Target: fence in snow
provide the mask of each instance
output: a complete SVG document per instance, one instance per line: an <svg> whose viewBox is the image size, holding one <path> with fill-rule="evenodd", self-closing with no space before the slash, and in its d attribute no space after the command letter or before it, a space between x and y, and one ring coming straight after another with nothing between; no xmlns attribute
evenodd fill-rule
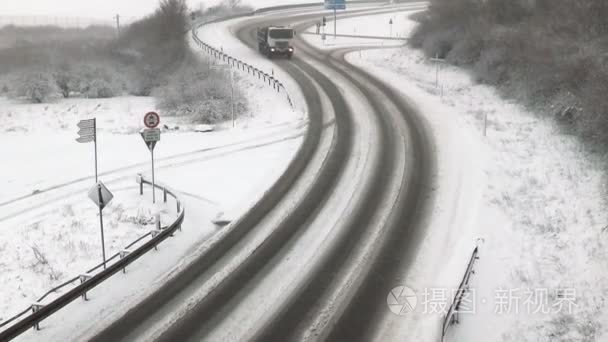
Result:
<svg viewBox="0 0 608 342"><path fill-rule="evenodd" d="M279 93L284 93L292 109L295 107L291 97L282 82L281 82L272 75L259 69L256 67L227 54L222 51L221 49L219 50L204 42L197 36L196 31L197 28L212 22L207 22L199 25L192 30L192 38L203 51L210 55L210 57L226 62L231 68L235 67L240 71L246 72L251 75L256 76L266 84L271 87Z"/></svg>
<svg viewBox="0 0 608 342"><path fill-rule="evenodd" d="M479 257L478 255L479 251L479 247L475 247L472 254L464 276L456 293L453 301L443 322L442 328L441 341L443 342L447 332L450 326L454 323L458 323L458 310L469 287L470 276L474 273L473 268L475 262Z"/></svg>

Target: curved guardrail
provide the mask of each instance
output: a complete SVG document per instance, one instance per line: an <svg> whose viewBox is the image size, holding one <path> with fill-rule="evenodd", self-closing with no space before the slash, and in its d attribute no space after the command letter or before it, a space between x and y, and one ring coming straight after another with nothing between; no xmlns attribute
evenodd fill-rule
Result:
<svg viewBox="0 0 608 342"><path fill-rule="evenodd" d="M304 8L316 6L324 6L324 2L313 2L301 4L284 5L262 8L249 12L240 13L225 17L217 18L196 24L192 30L192 38L200 48L214 58L226 62L232 67L239 67L237 68L261 79L270 86L279 93L283 90L292 109L294 108L294 104L290 95L286 87L277 79L273 76L261 70L256 67L227 54L222 49L218 49L204 42L197 36L196 32L200 27L218 22L250 16L254 16L260 14L268 12ZM386 3L389 1L383 0L353 0L348 2L352 4L377 3Z"/></svg>
<svg viewBox="0 0 608 342"><path fill-rule="evenodd" d="M152 249L156 249L158 245L181 228L185 215L185 209L181 201L173 191L162 185L156 184L155 187L163 191L165 203L168 195L174 198L176 202L177 218L173 223L158 230L153 230L127 245L124 250L113 255L105 261L106 269L95 273L103 267L104 263L97 265L89 270L84 274L73 278L52 289L39 298L37 302L30 307L4 322L0 323L0 328L10 326L0 333L0 341L8 341L18 336L30 328L38 329L41 322L76 299L82 296L86 301L86 293L100 284L105 280L119 272L138 259ZM48 304L42 304L42 301L50 295L78 281L79 279L81 283ZM140 247L133 251L128 250L148 237L152 238ZM140 184L152 185L152 183L142 178ZM31 311L30 316L22 317Z"/></svg>
<svg viewBox="0 0 608 342"><path fill-rule="evenodd" d="M285 86L277 79L273 76L235 57L229 55L221 50L219 50L204 42L197 36L196 31L200 27L211 23L218 20L214 20L208 22L202 23L196 26L192 31L192 38L202 50L209 54L212 57L227 63L231 67L236 67L241 71L245 71L249 74L256 76L261 80L261 79L279 93L283 90L292 109L294 108L294 104ZM243 15L239 15L234 18L242 16Z"/></svg>

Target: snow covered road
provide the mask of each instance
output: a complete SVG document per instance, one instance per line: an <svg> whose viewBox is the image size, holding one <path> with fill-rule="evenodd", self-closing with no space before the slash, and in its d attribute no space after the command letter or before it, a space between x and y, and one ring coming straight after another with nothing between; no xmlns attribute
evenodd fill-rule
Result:
<svg viewBox="0 0 608 342"><path fill-rule="evenodd" d="M317 339L332 336L339 339L351 336L353 323L369 328L383 326L383 313L388 311L385 298L395 284L394 274L414 256L422 222L428 209L434 165L432 147L425 125L414 109L369 74L344 66L344 61L313 48L304 41L298 41L294 62L276 61L275 71L282 79L287 76L302 89L310 118L310 134L304 143L306 163L301 165L302 170L286 174L293 179L289 189L273 191L274 203L262 200L264 210L251 211L213 244L184 272L166 285L153 299L147 300L94 338L99 341L143 339L182 340ZM249 47L255 47L255 27L267 23L289 23L303 30L318 18L318 9L306 14L301 10L290 15L273 13L211 25L214 38L222 42L223 51L256 65L260 57L249 49L230 44L231 37L216 33L230 30ZM218 43L206 40L204 26L198 35L213 47ZM385 11L394 11L400 6L404 9L412 5L381 7ZM322 123L335 119L335 125L324 129Z"/></svg>

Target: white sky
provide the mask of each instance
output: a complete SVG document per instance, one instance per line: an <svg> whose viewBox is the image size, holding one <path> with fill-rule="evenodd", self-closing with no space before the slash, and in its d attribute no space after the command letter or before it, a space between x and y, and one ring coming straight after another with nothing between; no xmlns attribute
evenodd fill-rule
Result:
<svg viewBox="0 0 608 342"><path fill-rule="evenodd" d="M152 13L159 3L159 0L0 0L0 16L21 16L25 15L40 16L74 16L90 18L110 19L117 14L119 14L124 17L141 17L146 15ZM188 0L189 6L197 9L202 2L207 7L216 4L221 0Z"/></svg>

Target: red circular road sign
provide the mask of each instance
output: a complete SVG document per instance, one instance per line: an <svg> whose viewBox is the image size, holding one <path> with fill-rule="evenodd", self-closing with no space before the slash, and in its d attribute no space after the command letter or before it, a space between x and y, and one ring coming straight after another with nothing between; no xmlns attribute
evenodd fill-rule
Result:
<svg viewBox="0 0 608 342"><path fill-rule="evenodd" d="M159 115L155 112L150 112L144 115L144 123L147 128L156 128L160 123L160 119Z"/></svg>

